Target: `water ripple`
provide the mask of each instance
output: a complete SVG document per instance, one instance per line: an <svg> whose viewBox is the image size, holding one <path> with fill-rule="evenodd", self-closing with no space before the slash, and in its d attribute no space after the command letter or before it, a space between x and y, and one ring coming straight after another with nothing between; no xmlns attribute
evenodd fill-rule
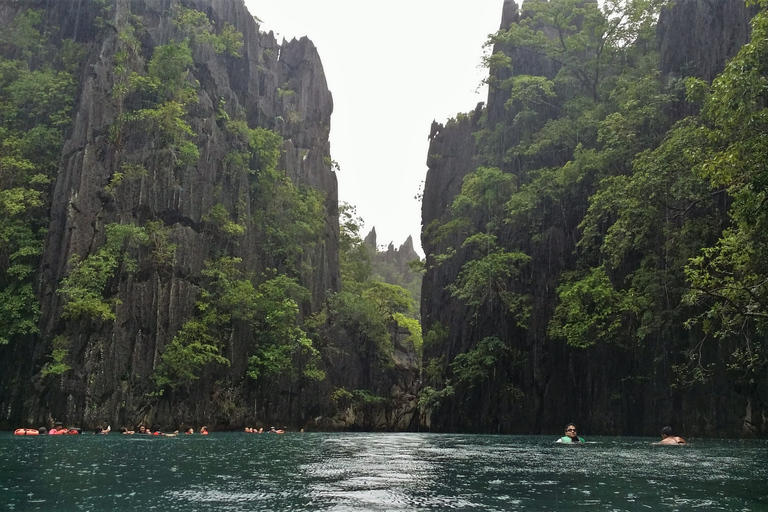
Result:
<svg viewBox="0 0 768 512"><path fill-rule="evenodd" d="M88 511L252 511L422 511L597 510L626 511L649 510L768 510L768 473L765 442L695 441L688 447L653 447L650 439L600 438L584 447L555 446L549 437L406 434L319 434L253 435L237 433L163 439L120 435L19 439L0 433L0 510Z"/></svg>

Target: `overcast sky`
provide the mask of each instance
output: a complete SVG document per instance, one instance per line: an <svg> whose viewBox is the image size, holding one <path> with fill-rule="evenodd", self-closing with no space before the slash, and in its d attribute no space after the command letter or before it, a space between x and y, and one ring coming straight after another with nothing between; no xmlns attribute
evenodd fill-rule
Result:
<svg viewBox="0 0 768 512"><path fill-rule="evenodd" d="M375 226L379 247L393 242L397 248L411 235L417 251L423 256L420 242L421 203L414 197L421 192L427 169L428 137L432 120L444 123L458 113L472 111L479 101L485 101L487 93L480 83L486 74L481 65L485 41L499 28L504 0L390 0L379 2L356 0L245 0L251 14L262 20L262 31L275 31L278 41L307 35L318 49L334 102L330 136L332 157L338 164L339 200L354 205L365 223L363 237Z"/></svg>

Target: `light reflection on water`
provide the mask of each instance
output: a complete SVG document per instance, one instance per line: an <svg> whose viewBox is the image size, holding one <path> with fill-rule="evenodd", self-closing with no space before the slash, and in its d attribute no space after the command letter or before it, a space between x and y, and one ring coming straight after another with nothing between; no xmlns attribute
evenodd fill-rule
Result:
<svg viewBox="0 0 768 512"><path fill-rule="evenodd" d="M571 447L552 444L555 437L415 434L355 434L289 433L284 435L224 433L166 438L144 436L94 435L23 438L0 432L0 510L88 511L129 510L240 511L421 511L596 510L619 511L652 510L726 510L753 511L768 510L768 442L759 441L695 440L687 447L655 447L649 438L593 438L588 445Z"/></svg>

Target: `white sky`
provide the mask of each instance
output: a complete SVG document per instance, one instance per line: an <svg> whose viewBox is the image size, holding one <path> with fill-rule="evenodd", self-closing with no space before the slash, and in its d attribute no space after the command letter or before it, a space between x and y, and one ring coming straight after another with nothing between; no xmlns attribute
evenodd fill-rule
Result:
<svg viewBox="0 0 768 512"><path fill-rule="evenodd" d="M334 104L330 137L332 158L339 163L339 200L354 205L365 223L361 237L375 227L379 247L393 242L397 248L411 235L417 251L423 256L420 242L421 202L413 197L421 192L427 169L428 137L432 120L444 123L458 113L472 111L478 102L486 100L487 91L479 86L486 73L481 67L484 43L500 26L503 0L390 0L379 2L360 0L244 0L251 14L262 20L262 31L275 31L278 41L307 35L318 49Z"/></svg>

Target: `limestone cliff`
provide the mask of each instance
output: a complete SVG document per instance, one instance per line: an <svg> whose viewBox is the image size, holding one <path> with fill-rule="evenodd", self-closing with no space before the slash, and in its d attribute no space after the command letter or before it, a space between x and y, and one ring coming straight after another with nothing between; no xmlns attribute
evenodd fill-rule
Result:
<svg viewBox="0 0 768 512"><path fill-rule="evenodd" d="M556 292L564 272L576 270L580 224L595 186L586 179L561 196L543 194L530 219L510 220L498 232L499 246L522 248L532 261L522 274L530 302L530 315L524 327L502 304L484 304L471 310L451 292L471 254L463 245L466 236L460 229L440 230L451 218L451 204L460 192L464 178L481 166L498 166L503 173L514 176L513 185L536 192L524 168L557 168L574 159L572 149L556 148L536 154L536 162L516 151L522 137L516 125L520 107L509 101L509 78L528 74L554 81L561 64L528 49L498 43L494 49L510 56L511 66L490 70L488 104L444 124L432 124L422 211L423 239L427 268L422 287L422 319L425 336L424 374L438 375L432 381L435 409L422 418L424 427L444 431L557 432L563 422L579 418L599 432L655 432L655 421L677 414L704 433L717 431L716 419L734 412L725 398L703 413L693 397L670 392L670 375L656 360L662 346L647 346L644 359L632 360L615 346L577 350L551 339L547 328L558 299ZM662 12L656 30L660 56L659 69L664 76L696 76L710 81L748 39L750 12L742 2L678 0ZM488 366L493 378L475 380L461 390L456 384L457 357L468 353L489 337L498 337L504 345L504 363ZM531 14L511 0L504 0L501 28L508 28ZM532 111L546 120L555 120L563 105L541 102ZM648 380L621 377L622 373L653 373ZM488 218L476 216L466 222L485 227ZM477 140L492 136L492 143L480 148ZM739 433L739 426L729 427L728 434ZM671 120L679 119L679 112L669 116ZM507 280L501 288L514 286ZM549 187L544 180L536 186ZM487 361L498 361L496 354Z"/></svg>
<svg viewBox="0 0 768 512"><path fill-rule="evenodd" d="M757 6L747 7L745 2L734 2L727 0L710 0L708 1L675 1L672 7L666 8L662 11L657 28L660 54L660 69L664 75L687 76L695 76L710 81L724 68L726 60L735 55L742 46L749 41L750 26L749 22L757 11Z"/></svg>
<svg viewBox="0 0 768 512"><path fill-rule="evenodd" d="M232 366L204 374L198 386L174 397L153 395L153 374L167 345L196 310L195 302L201 298L205 261L222 256L242 258L242 272L257 275L294 266L299 283L310 291L312 299L301 307L305 316L320 306L327 292L339 289L337 181L331 167L328 137L333 103L317 50L308 38L278 42L272 33L264 33L241 0L115 0L108 9L100 1L2 2L2 20L12 20L19 8L40 7L51 26L60 27L62 39L70 37L87 48L80 70L73 117L67 134L52 195L49 227L37 283L42 310L41 341L23 355L17 376L34 383L5 393L3 418L44 424L54 418L73 424L93 425L105 421L133 425L143 422L172 426L181 422L238 425L257 414L245 378L247 349L252 333L235 325L224 349ZM193 61L181 87L195 92L184 118L198 155L194 163L179 161L186 156L161 130L143 128L139 121L121 121L129 108L138 113L144 99L136 92L120 98L118 85L128 71L144 69L157 48L185 38L181 27L170 15L179 7L203 13L216 32L229 25L243 36L237 55L219 52L209 44L192 44ZM297 187L310 186L322 191L322 234L291 263L265 248L265 238L247 229L264 208L252 200L256 191L251 175L240 170L263 162L237 163L232 156L248 151L248 145L233 127L236 120L249 129L264 128L282 136L278 167ZM77 264L105 247L109 225L159 226L163 241L174 257L160 260L150 249L135 249L135 269L121 265L103 291L114 307L114 320L65 315L61 284ZM318 395L310 396L277 386L274 397L258 413L262 419L300 424L311 414ZM72 369L60 375L43 377L37 372L49 358L53 339L66 340L67 363Z"/></svg>

